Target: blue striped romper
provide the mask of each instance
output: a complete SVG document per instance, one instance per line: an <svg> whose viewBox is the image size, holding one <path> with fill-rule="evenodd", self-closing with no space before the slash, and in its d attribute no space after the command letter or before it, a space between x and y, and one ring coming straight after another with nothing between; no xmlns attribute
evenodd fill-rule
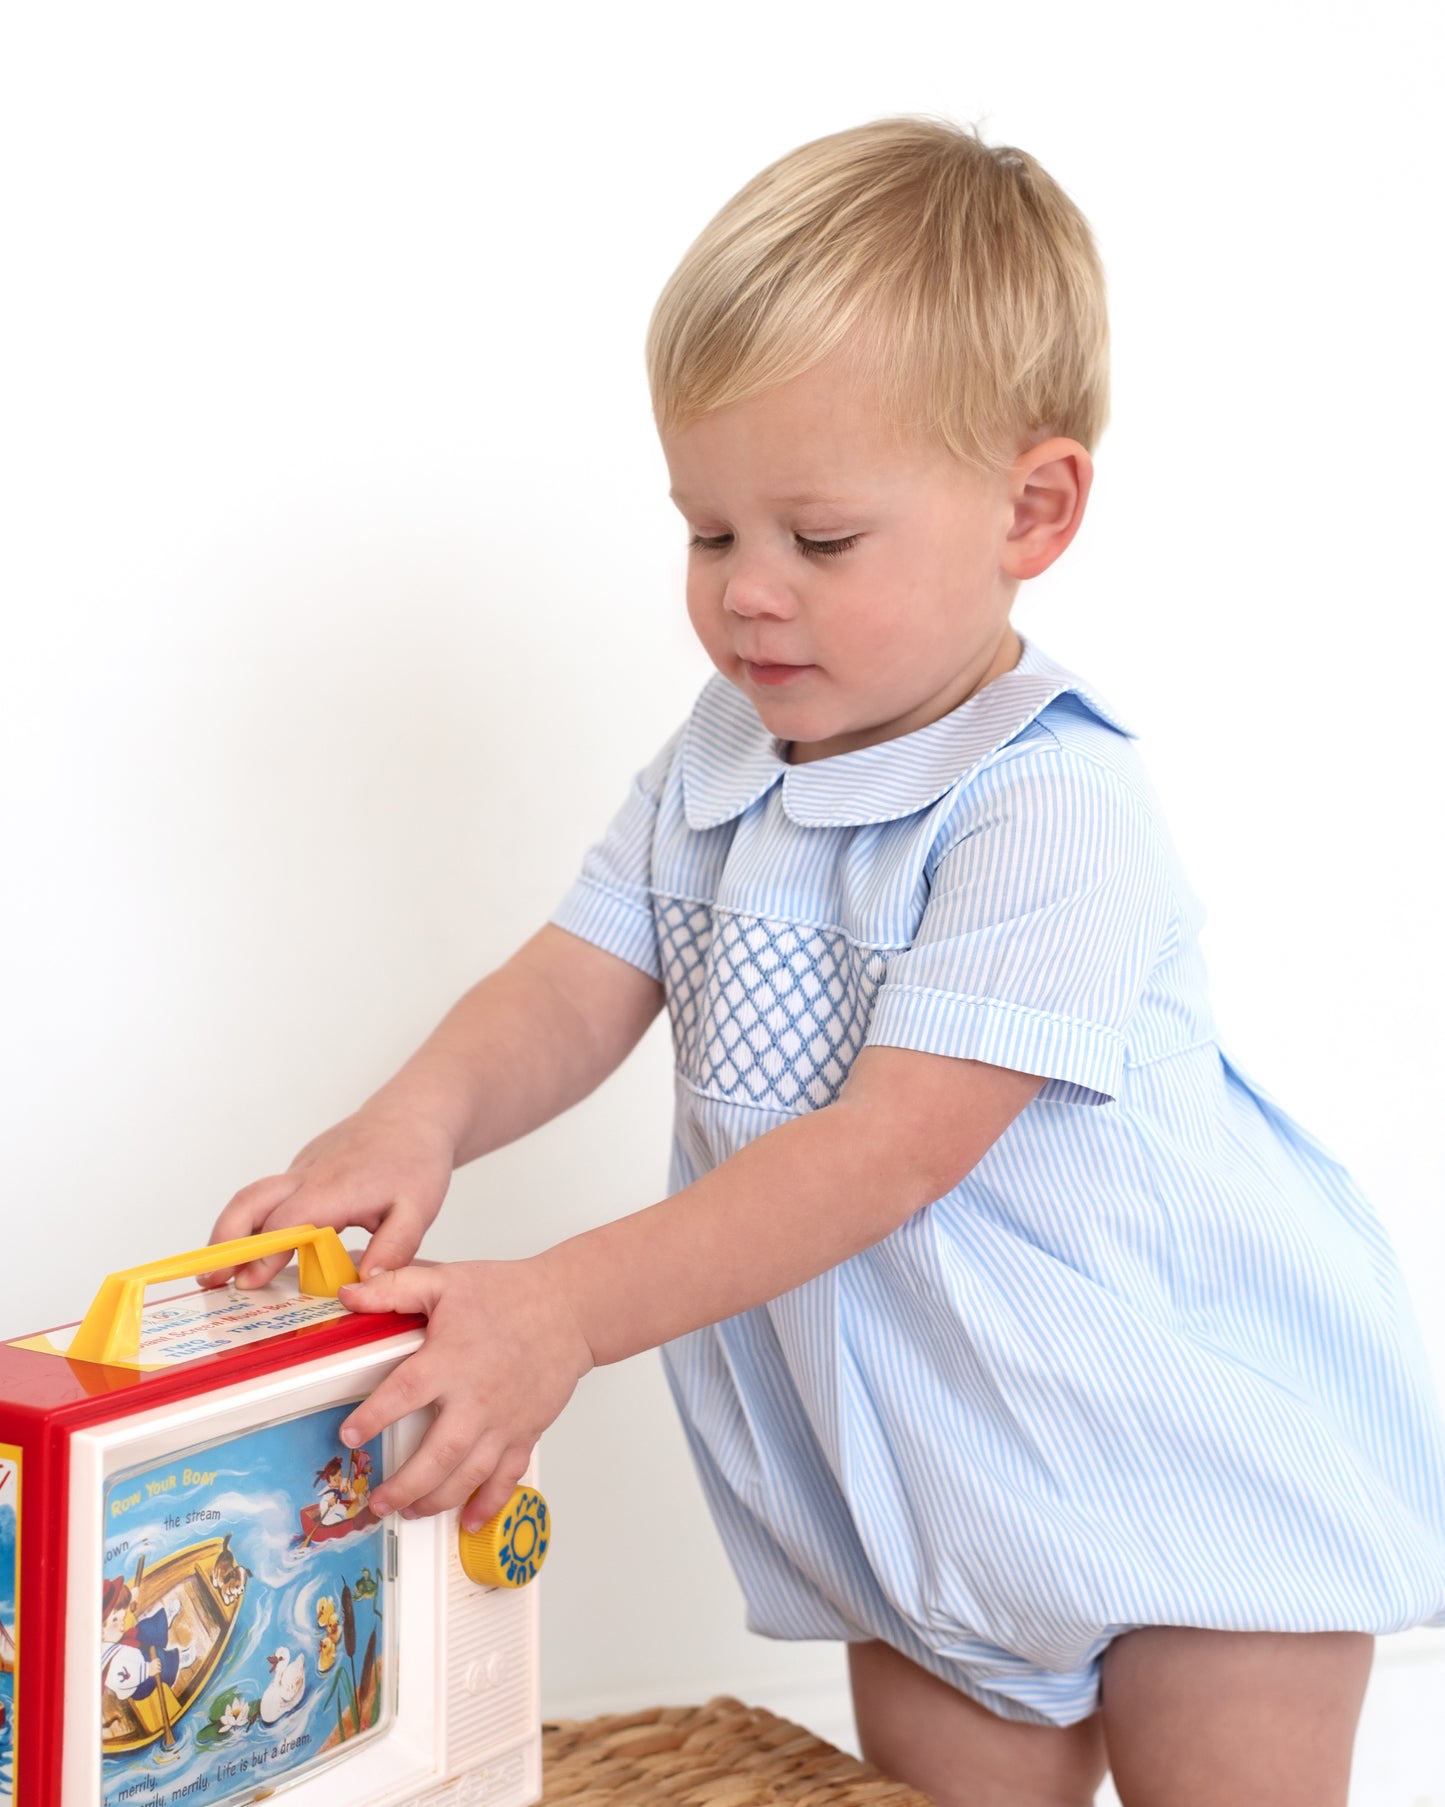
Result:
<svg viewBox="0 0 1445 1807"><path fill-rule="evenodd" d="M1127 731L1079 680L1027 644L1020 663L942 720L886 743L791 768L741 693L714 677L686 723L645 771L553 919L664 983L677 1056L672 1188L681 1188L768 1129L834 1100L860 1047L876 1043L989 1062L1047 1078L1037 1097L960 1184L876 1245L774 1301L668 1344L664 1360L709 1502L745 1594L751 1628L778 1638L882 1639L1005 1718L1064 1725L1095 1709L1101 1653L1115 1634L1146 1625L1385 1632L1445 1620L1445 1438L1426 1361L1389 1240L1345 1170L1235 1067L1217 1040L1196 936L1200 921Z"/></svg>

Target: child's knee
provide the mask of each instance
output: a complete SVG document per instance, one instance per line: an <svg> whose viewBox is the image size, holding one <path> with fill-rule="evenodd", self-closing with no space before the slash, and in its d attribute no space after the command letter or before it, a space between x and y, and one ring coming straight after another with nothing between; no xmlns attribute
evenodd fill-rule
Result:
<svg viewBox="0 0 1445 1807"><path fill-rule="evenodd" d="M1227 1632L1183 1627L1145 1627L1114 1640L1103 1660L1103 1719L1117 1788L1129 1805L1177 1800L1178 1778L1191 1775L1201 1791L1196 1798L1268 1803L1273 1807L1326 1807L1346 1800L1353 1743L1373 1653L1373 1639L1358 1633Z"/></svg>
<svg viewBox="0 0 1445 1807"><path fill-rule="evenodd" d="M1093 1800L1107 1767L1101 1722L1097 1714L1068 1728L1004 1719L883 1642L849 1645L850 1676L860 1745L864 1757L884 1773L928 1793L942 1807L1084 1807Z"/></svg>

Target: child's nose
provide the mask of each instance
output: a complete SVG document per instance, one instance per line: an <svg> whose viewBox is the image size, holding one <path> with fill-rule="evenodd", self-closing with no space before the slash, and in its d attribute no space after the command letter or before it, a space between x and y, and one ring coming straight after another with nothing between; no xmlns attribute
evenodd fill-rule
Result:
<svg viewBox="0 0 1445 1807"><path fill-rule="evenodd" d="M794 603L790 589L763 566L752 563L735 567L725 586L723 602L727 610L742 617L769 616L787 618L794 612Z"/></svg>

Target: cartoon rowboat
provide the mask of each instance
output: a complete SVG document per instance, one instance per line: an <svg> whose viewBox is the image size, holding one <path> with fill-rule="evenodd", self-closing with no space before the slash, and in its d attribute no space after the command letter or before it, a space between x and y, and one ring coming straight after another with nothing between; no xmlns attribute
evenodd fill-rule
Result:
<svg viewBox="0 0 1445 1807"><path fill-rule="evenodd" d="M352 1450L345 1474L340 1457L332 1458L316 1475L315 1480L320 1492L318 1503L300 1508L301 1532L292 1542L305 1548L313 1544L342 1538L372 1527L379 1522L367 1503L371 1480L372 1460L366 1449Z"/></svg>
<svg viewBox="0 0 1445 1807"><path fill-rule="evenodd" d="M173 1744L175 1722L197 1701L216 1672L231 1636L242 1604L246 1574L231 1555L229 1535L186 1546L141 1571L132 1592L135 1619L144 1620L168 1602L179 1602L171 1623L171 1635L178 1644L183 1636L189 1657L168 1687L163 1680L146 1699L121 1699L107 1688L102 1691L102 1749L107 1756L143 1749L161 1739Z"/></svg>

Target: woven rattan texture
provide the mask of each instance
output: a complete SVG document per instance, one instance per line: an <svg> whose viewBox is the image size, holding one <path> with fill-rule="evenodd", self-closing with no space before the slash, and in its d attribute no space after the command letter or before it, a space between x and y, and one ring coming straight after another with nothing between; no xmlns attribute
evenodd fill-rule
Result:
<svg viewBox="0 0 1445 1807"><path fill-rule="evenodd" d="M932 1807L927 1796L885 1777L794 1724L729 1698L717 1698L703 1706L662 1708L545 1726L543 1731L544 1807L880 1807Z"/></svg>

